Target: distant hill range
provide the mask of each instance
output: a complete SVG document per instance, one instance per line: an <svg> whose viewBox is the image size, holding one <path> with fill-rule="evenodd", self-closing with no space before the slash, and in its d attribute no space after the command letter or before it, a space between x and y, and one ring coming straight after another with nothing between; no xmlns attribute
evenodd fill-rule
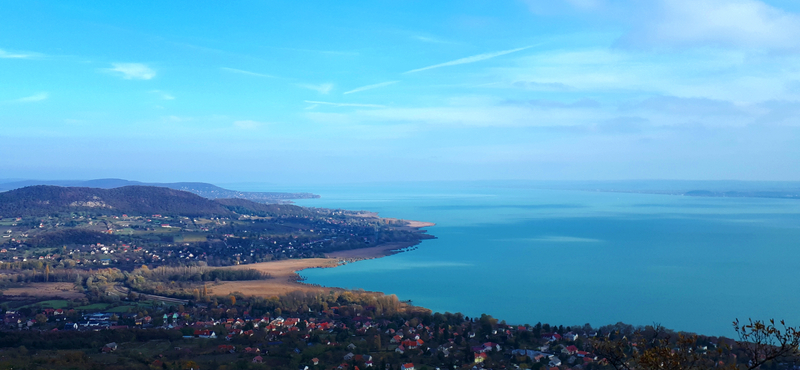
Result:
<svg viewBox="0 0 800 370"><path fill-rule="evenodd" d="M147 186L160 187L189 192L208 199L236 198L249 200L260 203L286 203L294 199L300 199L319 198L319 196L309 193L256 192L244 192L226 189L211 184L198 182L158 183L147 183L118 179L97 179L88 181L74 180L42 181L38 180L20 180L5 182L0 181L0 192L32 186L41 185L110 189L128 186Z"/></svg>
<svg viewBox="0 0 800 370"><path fill-rule="evenodd" d="M81 187L70 187L38 185L0 192L0 215L7 217L40 216L57 213L85 211L108 214L152 215L157 214L193 217L206 216L233 216L237 214L255 214L264 215L293 214L297 215L311 211L306 208L284 204L263 204L244 199L224 199L212 200L189 192L162 187L146 186L127 186L108 189Z"/></svg>
<svg viewBox="0 0 800 370"><path fill-rule="evenodd" d="M712 181L692 180L632 180L598 181L544 181L513 180L509 181L476 181L474 185L495 187L528 188L606 192L655 194L676 195L698 197L740 197L763 198L800 199L800 182L794 181L747 181L725 180Z"/></svg>

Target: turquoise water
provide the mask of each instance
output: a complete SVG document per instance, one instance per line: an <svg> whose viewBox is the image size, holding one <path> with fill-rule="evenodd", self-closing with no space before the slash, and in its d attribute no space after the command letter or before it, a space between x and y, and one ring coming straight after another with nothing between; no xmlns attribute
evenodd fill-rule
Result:
<svg viewBox="0 0 800 370"><path fill-rule="evenodd" d="M358 262L331 269L312 269L301 272L309 283L384 292L437 311L461 312L469 316L486 313L510 323L591 324L595 327L620 321L636 325L660 323L670 328L712 335L732 335L731 322L736 318L780 318L800 326L800 275L797 267L800 260L800 200L741 198L703 198L663 195L544 190L448 185L410 185L387 187L314 187L302 189L322 195L321 199L298 201L298 205L378 211L381 216L434 222L438 225L427 229L439 239L424 241L418 249L384 258Z"/></svg>

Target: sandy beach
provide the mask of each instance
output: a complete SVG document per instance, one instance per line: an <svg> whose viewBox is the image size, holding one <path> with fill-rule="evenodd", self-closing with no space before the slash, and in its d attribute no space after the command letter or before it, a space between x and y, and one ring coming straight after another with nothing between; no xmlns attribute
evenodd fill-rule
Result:
<svg viewBox="0 0 800 370"><path fill-rule="evenodd" d="M266 297L278 296L292 291L321 292L327 292L331 290L341 290L337 288L326 288L302 283L298 272L308 268L333 268L342 264L354 262L361 260L379 258L397 253L419 243L411 242L398 242L394 243L385 243L374 247L341 251L326 254L326 258L292 259L234 266L230 269L253 269L271 274L273 278L267 280L231 281L208 285L211 295L226 295L237 292L247 295ZM416 229L433 226L433 223L404 220L408 227Z"/></svg>

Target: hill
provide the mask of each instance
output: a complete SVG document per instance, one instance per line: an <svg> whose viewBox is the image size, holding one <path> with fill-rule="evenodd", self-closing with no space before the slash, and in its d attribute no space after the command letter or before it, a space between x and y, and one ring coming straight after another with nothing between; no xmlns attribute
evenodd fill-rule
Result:
<svg viewBox="0 0 800 370"><path fill-rule="evenodd" d="M50 181L30 180L0 181L0 191L5 191L40 185L110 189L128 186L151 186L167 188L189 192L209 199L232 198L246 199L261 203L279 203L294 199L320 198L319 196L309 193L260 192L244 192L226 189L215 185L199 182L153 183L148 183L119 179L96 179L87 181L75 180L62 180Z"/></svg>
<svg viewBox="0 0 800 370"><path fill-rule="evenodd" d="M135 214L139 215L162 214L189 216L228 216L233 213L222 204L191 193L162 187L142 186L127 186L110 189L79 187L65 187L41 185L22 188L0 193L0 215L7 217L37 216L65 212L94 211L102 210L106 214Z"/></svg>

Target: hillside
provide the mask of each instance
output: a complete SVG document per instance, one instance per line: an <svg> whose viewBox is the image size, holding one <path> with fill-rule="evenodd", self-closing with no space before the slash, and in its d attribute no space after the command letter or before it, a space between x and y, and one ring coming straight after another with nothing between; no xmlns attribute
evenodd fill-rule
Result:
<svg viewBox="0 0 800 370"><path fill-rule="evenodd" d="M128 186L151 186L167 188L189 192L209 199L232 198L246 199L261 203L283 203L293 199L319 198L319 196L309 193L260 192L244 192L226 189L215 185L199 182L153 183L149 183L119 179L96 179L87 181L71 180L43 181L37 180L24 180L6 181L0 180L0 191L5 191L40 185L44 185L68 187L80 187L110 189Z"/></svg>
<svg viewBox="0 0 800 370"><path fill-rule="evenodd" d="M224 206L229 210L239 214L250 214L260 216L310 216L315 215L314 209L287 204L267 204L259 203L245 199L231 198L226 199L217 199L214 201Z"/></svg>
<svg viewBox="0 0 800 370"><path fill-rule="evenodd" d="M214 215L219 216L227 216L233 213L221 204L191 193L162 187L140 186L127 186L110 189L79 187L64 187L40 185L22 188L0 193L0 215L7 217L37 216L65 212L94 211L102 210L106 214L132 214L136 215L167 214L187 216Z"/></svg>

